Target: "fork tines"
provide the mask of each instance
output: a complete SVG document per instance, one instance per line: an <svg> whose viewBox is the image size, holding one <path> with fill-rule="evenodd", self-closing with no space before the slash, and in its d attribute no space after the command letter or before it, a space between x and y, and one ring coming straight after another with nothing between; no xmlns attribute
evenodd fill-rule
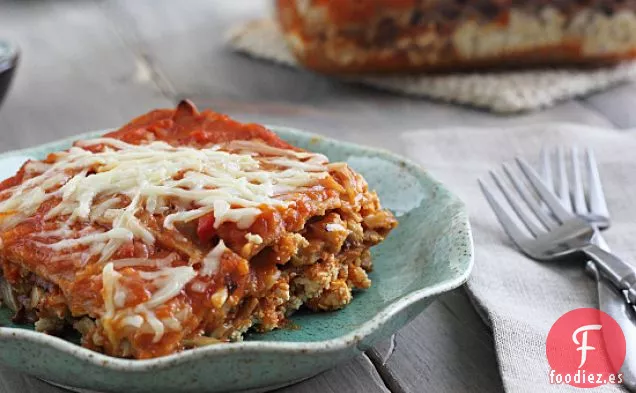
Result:
<svg viewBox="0 0 636 393"><path fill-rule="evenodd" d="M578 149L573 147L568 153L562 147L550 151L545 149L542 153L542 175L538 174L527 162L520 158L515 159L515 165L503 164L503 176L494 171L490 172L497 189L502 193L511 209L507 209L497 200L492 189L480 180L480 186L486 198L505 230L517 244L530 239L524 232L518 222L522 223L533 238L555 229L567 221L573 219L578 215L588 215L593 214L601 218L609 216L594 155L590 149L586 149L585 158L585 169L582 170ZM512 210L515 214L510 214L508 210ZM604 220L599 220L601 227ZM584 180L583 171L586 175Z"/></svg>
<svg viewBox="0 0 636 393"><path fill-rule="evenodd" d="M547 231L554 229L564 222L575 217L562 206L560 201L543 182L540 177L529 164L519 157L515 161L520 170L515 171L511 165L504 165L503 170L508 180L525 203L521 202L514 192L496 172L492 171L490 173L497 187L504 196L518 219L534 238ZM486 183L480 180L479 184L486 198L504 229L517 245L529 239L518 226L515 219L497 199ZM541 202L548 208L541 207ZM527 213L533 212L532 216Z"/></svg>
<svg viewBox="0 0 636 393"><path fill-rule="evenodd" d="M580 153L576 147L572 147L567 155L563 146L550 150L546 149L542 150L541 170L543 179L550 190L558 195L563 205L567 210L572 211L579 215L587 215L592 214L602 218L610 217L606 202L595 156L591 149L585 149L584 159L585 165L580 164ZM584 177L581 172L583 167L586 176ZM557 173L554 178L552 173Z"/></svg>

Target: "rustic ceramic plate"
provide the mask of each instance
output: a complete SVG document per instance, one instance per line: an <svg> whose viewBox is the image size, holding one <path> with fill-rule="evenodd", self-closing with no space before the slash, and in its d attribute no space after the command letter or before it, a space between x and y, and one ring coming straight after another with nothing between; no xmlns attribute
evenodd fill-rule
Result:
<svg viewBox="0 0 636 393"><path fill-rule="evenodd" d="M31 327L12 324L9 311L0 310L0 361L23 371L58 384L100 391L153 392L214 392L269 387L289 383L315 375L366 350L378 340L388 336L420 313L440 294L460 286L467 279L473 263L473 246L467 214L463 203L417 165L388 152L336 141L300 131L279 127L272 127L281 137L298 146L325 154L333 161L345 161L365 176L371 187L377 191L384 206L392 210L401 223L385 242L373 249L374 271L371 275L373 286L356 294L352 303L344 310L327 313L299 313L291 318L299 328L249 335L244 342L214 345L152 360L127 360L110 357L80 347L74 337L59 338L32 331ZM28 157L42 158L49 152L67 148L73 140L101 134L97 132L32 148L0 155L0 173L1 178L9 176Z"/></svg>

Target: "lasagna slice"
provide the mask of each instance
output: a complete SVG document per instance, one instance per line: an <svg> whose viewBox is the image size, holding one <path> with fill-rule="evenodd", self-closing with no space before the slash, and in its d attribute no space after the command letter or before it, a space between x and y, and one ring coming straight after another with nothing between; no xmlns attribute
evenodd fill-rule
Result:
<svg viewBox="0 0 636 393"><path fill-rule="evenodd" d="M382 241L398 221L380 206L376 193L369 191L365 180L344 163L330 163L325 156L294 148L260 125L239 123L212 111L199 112L189 101L182 101L175 110L155 110L102 137L78 141L68 150L51 154L43 160L26 162L15 176L0 183L0 294L4 303L15 311L15 321L34 324L37 330L53 334L72 327L82 334L82 346L114 356L139 359L156 357L207 344L239 340L248 329L263 332L285 326L288 317L302 306L314 311L337 310L350 303L354 289L369 288L370 247Z"/></svg>

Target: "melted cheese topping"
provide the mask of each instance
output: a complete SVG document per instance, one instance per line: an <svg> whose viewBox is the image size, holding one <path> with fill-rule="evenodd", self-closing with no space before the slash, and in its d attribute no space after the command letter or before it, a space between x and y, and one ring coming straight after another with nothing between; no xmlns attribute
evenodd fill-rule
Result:
<svg viewBox="0 0 636 393"><path fill-rule="evenodd" d="M66 217L66 224L104 219L110 222L114 231L107 232L101 237L119 241L129 240L133 236L149 244L154 241L153 235L137 218L139 211L160 212L169 199L176 211L166 216L164 224L167 229L174 229L174 223L194 220L210 212L214 212L216 227L227 221L234 222L242 229L249 227L260 213L262 205L285 206L291 203L276 195L309 185L327 176L326 159L323 155L273 148L258 142L242 141L204 149L171 146L163 142L155 142L145 145L131 145L116 139L102 138L81 142L68 151L57 154L55 164L33 164L43 172L6 191L12 195L0 203L0 213L11 213L11 219L4 220L1 225L5 230L34 213L43 202L53 198L61 198L60 202L46 213L46 218ZM56 249L71 247L83 242L94 243L95 238L82 241L64 241L56 244ZM103 151L94 153L86 149L98 145L106 145ZM122 208L121 195L131 200ZM231 153L222 149L238 149L241 153ZM103 202L95 203L96 198ZM260 154L279 154L274 156Z"/></svg>
<svg viewBox="0 0 636 393"><path fill-rule="evenodd" d="M248 242L253 243L259 245L263 243L263 240L261 236L257 234L247 233L245 234L245 238Z"/></svg>
<svg viewBox="0 0 636 393"><path fill-rule="evenodd" d="M219 270L222 256L228 249L224 243L221 239L218 244L206 255L203 261L201 269L199 273L202 276L212 276Z"/></svg>
<svg viewBox="0 0 636 393"><path fill-rule="evenodd" d="M112 260L113 255L124 245L136 240L151 246L155 241L154 233L143 223L142 215L162 214L164 228L175 231L175 224L190 222L210 213L214 214L215 228L226 222L233 222L240 230L249 228L265 207L285 207L295 203L283 194L306 189L328 176L327 158L319 154L281 149L253 141L236 141L203 149L172 146L163 142L155 142L144 145L132 145L117 139L100 138L80 142L67 151L56 154L53 163L31 162L25 168L28 178L19 185L1 192L6 197L0 204L0 229L7 230L34 214L47 201L54 202L43 218L49 222L56 222L59 228L48 232L49 243L37 243L69 256L81 255L80 264L91 260L104 264L102 274L104 309L102 324L109 340L116 344L115 327L119 325L141 328L149 327L154 333L154 342L160 340L166 329L179 328L179 322L173 318L159 320L152 310L178 296L187 284L198 275L211 277L219 270L222 255L227 249L222 240L205 256L198 273L190 266L173 267L171 263L179 257L174 254L162 259L147 259L135 258ZM127 290L121 284L122 274L116 271L128 267L143 267L152 271L138 270L139 275L154 290L149 301L126 308ZM256 244L263 242L259 235L248 234L245 239ZM92 229L88 231L71 230L77 222ZM42 233L35 235L42 239L47 239Z"/></svg>
<svg viewBox="0 0 636 393"><path fill-rule="evenodd" d="M341 231L345 231L347 230L342 224L336 223L327 223L325 229L326 227L327 232Z"/></svg>
<svg viewBox="0 0 636 393"><path fill-rule="evenodd" d="M105 313L101 321L107 336L114 346L116 342L116 324L126 325L139 328L146 322L154 332L153 342L158 342L162 337L165 331L164 323L157 318L153 310L159 306L164 304L181 293L186 284L192 280L197 274L191 266L165 267L159 270L151 272L142 271L138 272L141 278L148 281L156 289L149 300L133 307L125 307L126 294L125 289L120 283L121 274L114 270L114 262L108 262L102 270L103 292ZM173 328L177 320L170 320Z"/></svg>

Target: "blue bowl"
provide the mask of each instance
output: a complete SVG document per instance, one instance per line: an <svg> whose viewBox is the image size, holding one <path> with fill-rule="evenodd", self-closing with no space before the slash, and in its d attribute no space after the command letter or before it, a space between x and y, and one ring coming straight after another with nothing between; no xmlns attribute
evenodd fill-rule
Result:
<svg viewBox="0 0 636 393"><path fill-rule="evenodd" d="M0 106L1 106L12 81L18 62L19 56L19 52L16 46L11 44L8 42L0 40Z"/></svg>

